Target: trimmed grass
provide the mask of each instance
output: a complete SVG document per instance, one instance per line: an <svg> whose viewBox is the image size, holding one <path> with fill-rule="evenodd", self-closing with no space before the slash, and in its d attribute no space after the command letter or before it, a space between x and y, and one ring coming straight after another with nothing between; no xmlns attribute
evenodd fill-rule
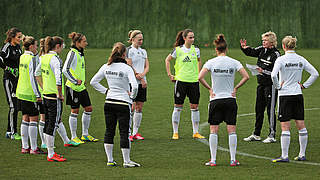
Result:
<svg viewBox="0 0 320 180"><path fill-rule="evenodd" d="M150 71L147 76L148 82L148 100L145 104L143 111L143 118L139 132L145 137L145 141L135 141L132 145L131 158L135 161L142 164L141 168L126 169L122 167L122 157L119 145L119 133L115 136L114 158L120 166L111 168L106 166L106 157L103 145L105 126L103 107L105 96L94 90L89 84L92 77L105 62L111 49L87 49L86 54L87 76L87 85L93 107L93 113L89 132L101 141L94 143L87 143L75 148L64 147L61 138L57 134L55 151L64 155L68 161L63 163L47 162L45 156L37 155L24 155L20 153L22 142L5 139L4 135L6 130L8 108L4 93L0 93L2 101L0 105L0 148L0 179L104 179L207 179L212 178L235 179L270 179L274 178L295 179L314 179L320 175L319 166L291 163L275 164L268 160L236 155L242 165L238 167L229 167L230 160L228 152L218 151L217 158L218 167L207 167L203 164L210 159L209 147L201 142L192 139L192 126L190 118L189 101L186 99L184 108L181 117L179 132L181 139L175 141L170 139L172 135L171 118L173 106L173 92L174 84L170 82L165 70L164 58L172 51L168 49L151 49L147 51L150 63ZM254 127L255 115L238 118L237 124L238 146L237 150L246 153L273 158L278 157L281 153L279 135L281 131L277 121L277 143L271 144L264 144L260 142L245 142L241 140L252 133ZM320 132L320 110L305 111L306 124L309 134L309 139L306 156L309 162L320 163ZM256 78L252 77L244 86L239 89L237 96L238 114L254 113ZM304 90L305 108L320 108L320 98L319 94L320 82L319 80L309 89ZM201 123L207 122L208 91L201 86L201 97L199 106ZM298 133L292 120L291 141L289 154L291 160L299 153ZM246 57L239 49L230 49L228 55L241 61L243 65L256 63L256 58ZM319 50L298 50L298 53L304 56L319 70L320 64L318 60ZM219 146L228 148L228 138L225 124L221 124L219 135ZM70 138L68 118L70 111L70 107L64 105L63 120ZM209 49L201 49L202 63L213 57L213 51ZM262 133L262 139L268 135L268 123L266 117ZM200 130L203 136L208 137L210 127L206 126ZM78 136L81 136L81 121L79 116L78 121ZM18 128L20 130L21 114L19 113ZM65 50L61 56L64 61L67 52ZM241 77L237 75L237 83ZM211 82L208 74L206 79ZM304 80L309 76L304 76Z"/></svg>

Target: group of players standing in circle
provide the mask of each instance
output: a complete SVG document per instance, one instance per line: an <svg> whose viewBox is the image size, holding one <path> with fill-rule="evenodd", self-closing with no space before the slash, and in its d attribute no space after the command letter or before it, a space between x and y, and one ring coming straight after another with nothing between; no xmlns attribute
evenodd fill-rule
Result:
<svg viewBox="0 0 320 180"><path fill-rule="evenodd" d="M92 108L86 85L84 50L88 44L86 36L80 33L73 32L68 35L72 42L64 65L58 54L62 51L65 46L63 38L57 36L40 39L40 53L38 53L38 42L31 36L22 37L22 32L16 28L10 28L7 33L7 38L1 51L0 66L4 71L3 83L9 106L7 138L22 139L22 153L39 154L48 154L47 161L66 161L65 157L54 152L54 139L57 130L64 142L64 146L77 146L87 141L95 142L99 140L89 134L88 130L90 125ZM166 68L169 79L175 83L174 94L174 107L172 115L173 140L179 140L178 130L180 117L186 95L189 97L193 130L193 138L200 139L206 138L199 133L200 114L198 108L200 93L199 82L209 91L210 99L208 121L210 125L210 132L209 141L211 160L204 165L211 166L216 166L216 155L218 144L218 131L220 123L226 122L229 136L230 166L241 165L236 159L237 138L236 131L237 104L236 99L237 91L250 77L239 61L227 56L227 43L223 34L219 34L214 41L216 57L207 61L202 68L199 48L194 45L194 32L190 29L186 29L177 33L174 49L165 60ZM301 161L306 160L305 153L308 135L304 122L304 110L302 93L301 89L308 88L318 77L318 71L304 58L295 53L296 39L291 36L286 36L282 41L282 45L285 55L281 56L276 47L277 42L275 33L267 32L262 35L263 47L252 48L246 45L246 40L240 41L242 51L249 56L258 57L258 84L257 91L255 132L244 141L259 141L263 120L263 113L267 106L270 128L269 136L262 142L267 143L275 142L275 111L276 97L279 96L279 111L278 118L281 123L281 145L282 153L281 157L274 159L273 162L288 162L288 151L290 143L290 119L295 119L299 131L300 153L295 159ZM90 84L99 92L106 95L104 109L106 128L104 139L104 145L109 167L117 165L113 158L113 147L116 126L119 122L120 144L123 157L123 167L140 167L140 165L130 159L130 142L136 139L145 139L138 132L142 118L142 111L144 103L147 99L147 82L146 75L149 70L149 63L146 50L141 48L143 41L143 33L137 29L129 32L129 41L132 45L127 48L120 42L115 43L108 60L91 79ZM72 138L68 138L64 125L61 120L62 106L64 99L64 74L67 78L66 87L66 104L71 106L71 112L69 118L69 125ZM82 135L80 139L77 135L77 121L80 105L85 109L82 115ZM17 132L17 114L18 110L22 111L21 138ZM42 151L37 145L38 117L40 113L39 132L42 143L40 148L46 148L48 152ZM312 74L305 83L300 83L303 69ZM170 72L170 62L175 59L175 75ZM211 75L211 86L205 81L204 77L209 71ZM236 72L240 73L242 79L234 86ZM106 79L108 83L108 88L99 83L102 79ZM19 44L22 38L25 51L23 55Z"/></svg>

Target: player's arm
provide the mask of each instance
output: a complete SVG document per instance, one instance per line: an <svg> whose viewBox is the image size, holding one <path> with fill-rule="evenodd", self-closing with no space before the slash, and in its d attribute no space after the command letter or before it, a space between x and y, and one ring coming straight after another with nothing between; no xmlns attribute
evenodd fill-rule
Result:
<svg viewBox="0 0 320 180"><path fill-rule="evenodd" d="M276 61L272 71L271 73L271 77L273 84L274 85L276 89L280 90L281 89L284 82L283 82L280 84L277 76L279 71L280 71L281 65L279 61Z"/></svg>
<svg viewBox="0 0 320 180"><path fill-rule="evenodd" d="M70 69L73 68L71 69L76 69L77 63L77 57L75 53L76 52L70 51L68 54L67 58L64 64L62 71L63 73L70 82L77 85L81 85L82 81L77 79L71 74Z"/></svg>
<svg viewBox="0 0 320 180"><path fill-rule="evenodd" d="M61 68L62 70L62 65L59 60L58 57L54 56L52 60L50 62L50 67L53 72L55 76L56 82L57 92L58 90L57 98L61 100L62 101L64 101L64 98L62 92L62 81L63 83L62 78L63 78Z"/></svg>
<svg viewBox="0 0 320 180"><path fill-rule="evenodd" d="M40 98L41 96L41 94L37 83L36 76L35 78L34 73L36 69L36 58L38 57L34 57L30 62L29 67L29 75L30 81L33 91L37 98Z"/></svg>
<svg viewBox="0 0 320 180"><path fill-rule="evenodd" d="M108 88L104 87L100 82L104 77L105 79L105 77L104 73L107 65L106 64L102 66L99 70L93 77L90 82L90 85L99 92L103 94L107 94L108 90Z"/></svg>
<svg viewBox="0 0 320 180"><path fill-rule="evenodd" d="M305 70L309 73L310 73L310 77L302 84L302 83L300 84L302 88L306 88L310 87L319 76L319 74L317 70L307 61L306 62L306 63L304 67Z"/></svg>
<svg viewBox="0 0 320 180"><path fill-rule="evenodd" d="M135 75L132 69L130 68L128 68L128 72L127 73L130 85L131 85L131 89L130 96L131 99L135 99L138 92L138 85L136 80Z"/></svg>
<svg viewBox="0 0 320 180"><path fill-rule="evenodd" d="M42 89L43 89L43 84L41 74L41 59L40 57L39 62L36 67L34 74L34 75L36 79L36 80Z"/></svg>
<svg viewBox="0 0 320 180"><path fill-rule="evenodd" d="M239 72L242 77L242 78L238 84L234 87L234 90L232 94L235 98L235 95L238 89L243 85L249 80L249 76L246 70L242 67L238 72Z"/></svg>
<svg viewBox="0 0 320 180"><path fill-rule="evenodd" d="M246 41L245 39L241 39L240 41L241 49L245 55L253 57L258 57L260 52L263 47L261 46L254 48L253 48L249 46L247 46Z"/></svg>
<svg viewBox="0 0 320 180"><path fill-rule="evenodd" d="M170 66L170 62L173 58L170 53L165 60L165 62L167 74L171 81L174 82L175 81L174 77L171 73Z"/></svg>

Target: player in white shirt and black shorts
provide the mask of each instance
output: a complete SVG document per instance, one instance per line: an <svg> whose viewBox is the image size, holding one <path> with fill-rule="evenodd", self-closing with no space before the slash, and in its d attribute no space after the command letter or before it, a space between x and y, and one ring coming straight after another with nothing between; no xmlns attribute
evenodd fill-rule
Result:
<svg viewBox="0 0 320 180"><path fill-rule="evenodd" d="M211 156L211 160L204 165L209 166L216 166L216 155L218 144L218 134L219 124L224 121L227 125L227 129L229 136L229 146L231 159L230 166L236 166L241 164L235 159L237 143L236 126L237 109L238 109L236 101L236 93L239 87L241 87L249 78L248 74L240 62L230 57L226 56L227 48L227 44L224 38L224 34L219 34L214 42L217 57L209 60L205 63L199 75L199 80L205 88L206 87L209 91L210 95L209 114L208 121L210 124L210 132L209 143ZM242 77L241 81L234 87L235 72L239 72ZM209 72L211 72L211 77L212 85L211 88L204 79L205 75Z"/></svg>
<svg viewBox="0 0 320 180"><path fill-rule="evenodd" d="M319 75L318 71L303 57L299 55L295 52L296 43L297 39L290 36L286 36L282 41L282 47L286 54L280 57L276 61L273 69L271 75L273 83L278 90L279 102L279 109L278 118L280 122L282 131L281 136L281 146L282 152L281 157L272 160L272 162L289 162L288 154L290 143L290 120L295 119L296 126L299 132L299 137L300 151L298 156L294 158L294 160L301 161L305 161L306 159L305 153L307 145L308 137L308 133L304 121L304 102L302 93L302 89L310 87ZM303 84L301 81L302 73L305 69L311 76ZM279 74L279 80L278 77L278 72Z"/></svg>
<svg viewBox="0 0 320 180"><path fill-rule="evenodd" d="M133 100L136 96L138 90L138 86L134 72L131 66L127 65L127 63L125 59L126 55L126 48L123 43L117 42L113 47L112 51L107 63L103 65L91 80L90 84L98 91L103 94L106 94L106 98L104 108L105 120L106 124L106 128L104 140L104 145L108 161L106 166L116 166L116 162L113 160L113 156L112 151L113 151L114 139L117 123L119 121L120 145L124 161L123 166L126 167L140 167L140 164L137 163L130 160L130 152L129 129L130 116L131 112L131 107ZM108 88L107 88L100 84L101 79L106 79L108 84Z"/></svg>
<svg viewBox="0 0 320 180"><path fill-rule="evenodd" d="M132 30L128 33L129 38L128 42L133 44L127 48L127 50L126 55L128 64L132 66L135 71L135 75L137 80L138 86L138 92L137 96L134 100L134 111L132 119L133 121L132 131L132 135L129 138L131 142L135 139L142 140L144 139L138 131L139 128L141 123L142 117L142 109L144 104L147 100L147 85L146 74L148 73L149 69L149 63L147 54L146 50L141 48L141 47L143 43L143 35L141 31L139 30Z"/></svg>

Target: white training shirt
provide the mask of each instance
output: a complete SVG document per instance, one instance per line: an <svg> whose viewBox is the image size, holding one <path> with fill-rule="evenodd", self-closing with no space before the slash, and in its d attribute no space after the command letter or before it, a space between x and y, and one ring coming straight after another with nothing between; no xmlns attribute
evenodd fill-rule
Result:
<svg viewBox="0 0 320 180"><path fill-rule="evenodd" d="M62 61L59 57L57 53L54 51L49 51L48 55L49 54L55 54L55 56L53 56L50 62L50 67L54 74L55 74L56 84L58 86L62 86ZM41 76L41 56L38 64L36 70L34 74L36 76Z"/></svg>
<svg viewBox="0 0 320 180"><path fill-rule="evenodd" d="M181 50L184 50L182 51L186 53L190 52L191 48L186 48L186 47L184 44L181 48ZM176 55L177 57L176 52L176 48L173 48L175 49L171 52L171 56L175 59L176 59ZM197 53L197 58L200 58L200 49L197 47L195 47L196 55Z"/></svg>
<svg viewBox="0 0 320 180"><path fill-rule="evenodd" d="M279 88L278 95L280 96L291 95L295 95L302 94L302 92L301 88L299 84L301 82L302 72L305 69L311 75L308 79L303 85L306 89L307 88L316 80L319 75L316 69L303 57L295 53L295 51L291 50L290 51L286 51L285 55L282 56L277 59L274 66L271 76L273 83L278 90ZM281 82L285 82L284 83L281 88ZM279 71L279 81L277 75Z"/></svg>
<svg viewBox="0 0 320 180"><path fill-rule="evenodd" d="M208 69L211 73L212 89L215 94L215 97L213 98L210 97L210 101L213 100L217 99L230 98L236 98L232 96L233 89L234 91L234 86L235 72L241 70L239 69L243 68L242 64L238 61L234 59L227 56L219 56L209 60L204 64L203 68L204 68Z"/></svg>
<svg viewBox="0 0 320 180"><path fill-rule="evenodd" d="M138 49L132 45L127 48L127 58L130 58L132 61L132 65L136 72L137 73L143 73L145 68L145 62L148 57L147 58L147 54L146 50L139 47L138 48ZM145 76L143 78L146 82L146 76ZM137 80L138 83L141 84L140 80Z"/></svg>
<svg viewBox="0 0 320 180"><path fill-rule="evenodd" d="M90 84L98 91L103 94L107 94L106 99L111 99L123 101L127 102L131 104L132 104L132 100L136 97L138 89L138 85L135 77L133 69L128 65L124 63L113 63L110 65L104 64L94 76L91 80ZM104 77L107 81L109 89L100 84L100 82ZM129 82L131 85L132 89L130 97L129 97L128 93L130 90Z"/></svg>

